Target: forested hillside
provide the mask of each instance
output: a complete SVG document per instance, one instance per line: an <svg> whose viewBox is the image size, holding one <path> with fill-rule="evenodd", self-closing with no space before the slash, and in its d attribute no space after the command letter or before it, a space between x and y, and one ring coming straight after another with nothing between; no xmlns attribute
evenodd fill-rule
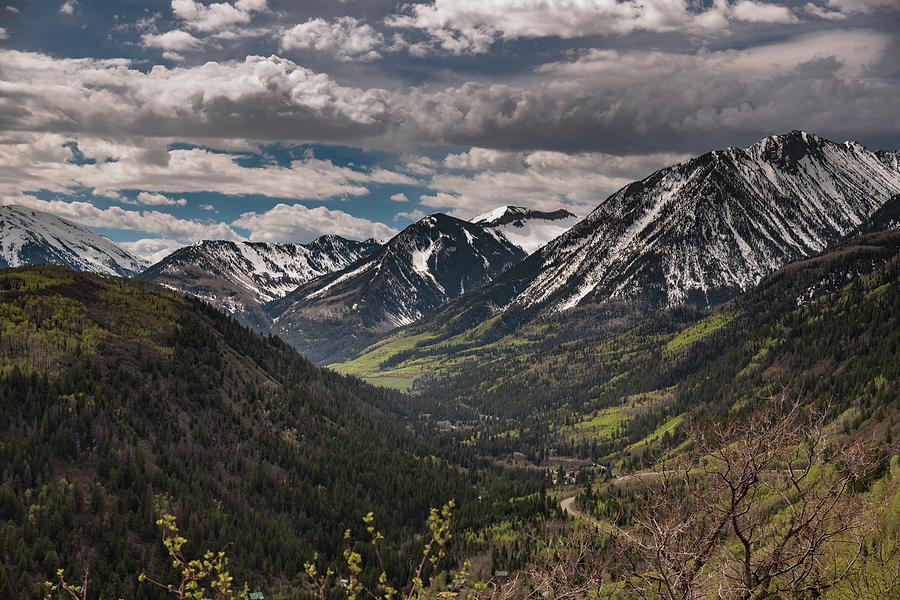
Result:
<svg viewBox="0 0 900 600"><path fill-rule="evenodd" d="M407 543L421 530L429 508L455 497L460 528L474 528L503 519L511 510L506 499L540 491L541 474L508 476L490 467L469 475L429 456L390 412L397 400L395 394L313 366L277 338L261 338L214 309L143 282L70 271L59 266L0 270L0 559L0 589L22 598L40 596L39 584L63 567L70 573L89 567L99 597L159 598L159 592L137 582L140 571L172 576L155 523L162 510L175 514L194 554L227 546L238 577L269 591L300 589L303 562L319 551L327 562L341 556L344 529L361 527L361 516L373 510L387 539L384 559L393 577L408 578ZM547 505L536 502L516 514L541 513Z"/></svg>
<svg viewBox="0 0 900 600"><path fill-rule="evenodd" d="M887 231L849 239L821 255L792 264L765 278L757 288L712 312L686 308L671 310L617 335L589 337L581 323L591 322L591 307L528 327L486 346L466 346L464 338L454 354L450 339L446 358L435 367L445 377L429 379L417 401L420 409L462 423L479 423L480 434L466 441L465 433L444 434L446 448L474 444L478 452L499 457L523 453L536 464L551 456L567 456L596 461L627 470L647 465L657 449L677 445L679 426L687 419L698 420L746 404L786 388L791 395L832 400L841 411L854 409L854 426L865 425L883 435L896 426L900 340L897 320L900 303L900 231ZM417 362L415 346L401 356L406 365Z"/></svg>

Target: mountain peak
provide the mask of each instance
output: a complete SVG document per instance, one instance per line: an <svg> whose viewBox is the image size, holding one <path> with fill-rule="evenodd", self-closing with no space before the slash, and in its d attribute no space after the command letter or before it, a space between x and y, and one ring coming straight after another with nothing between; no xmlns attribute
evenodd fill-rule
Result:
<svg viewBox="0 0 900 600"><path fill-rule="evenodd" d="M177 250L146 270L141 277L202 299L259 329L268 328L268 321L260 306L264 303L282 297L300 285L316 277L341 269L376 249L379 245L373 240L357 242L334 235L324 235L307 244L259 242L235 242L223 240L206 240Z"/></svg>
<svg viewBox="0 0 900 600"><path fill-rule="evenodd" d="M134 276L143 270L147 263L123 249L105 236L99 234L84 226L53 215L23 206L0 206L0 267L11 267L35 264L61 264L76 270L123 276Z"/></svg>
<svg viewBox="0 0 900 600"><path fill-rule="evenodd" d="M564 209L560 209L553 211L541 211L520 206L506 205L472 218L472 222L494 232L530 254L571 228L579 219L576 215Z"/></svg>
<svg viewBox="0 0 900 600"><path fill-rule="evenodd" d="M560 209L553 211L542 211L514 205L504 205L472 218L470 222L487 226L493 226L504 225L518 221L522 221L528 219L534 219L550 221L563 220L575 217L574 214L564 209Z"/></svg>
<svg viewBox="0 0 900 600"><path fill-rule="evenodd" d="M378 250L339 271L310 281L279 300L270 303L265 307L274 322L273 331L316 361L328 363L355 349L359 349L385 332L413 322L448 300L483 285L525 257L522 250L487 228L437 212L408 226Z"/></svg>

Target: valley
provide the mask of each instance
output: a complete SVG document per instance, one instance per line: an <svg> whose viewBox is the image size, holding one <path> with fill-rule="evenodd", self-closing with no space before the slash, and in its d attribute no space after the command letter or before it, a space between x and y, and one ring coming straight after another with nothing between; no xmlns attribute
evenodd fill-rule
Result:
<svg viewBox="0 0 900 600"><path fill-rule="evenodd" d="M508 205L469 221L439 213L422 218L382 244L325 235L306 245L208 241L181 248L146 270L118 272L66 238L97 236L81 226L57 224L25 251L5 221L4 255L41 264L0 269L0 592L21 597L40 596L43 580L89 569L101 597L159 598L140 573L177 578L154 523L171 514L193 556L208 548L227 548L235 578L273 598L341 597L355 585L397 586L426 597L415 578L426 519L442 556L423 571L440 592L476 598L523 594L529 586L560 598L568 590L632 598L611 572L634 584L652 580L652 561L628 540L649 544L645 520L663 509L710 546L691 564L732 564L732 546L744 525L704 529L709 520L692 521L691 502L721 502L721 462L765 457L734 510L777 538L789 511L809 510L802 498L822 493L830 508L808 525L827 533L844 510L880 522L882 534L853 525L827 536L858 535L858 547L897 543L900 343L900 173L893 155L796 131L683 161L620 189L578 223L570 213L531 211ZM812 555L881 573L896 564L896 554L857 556L824 539ZM875 584L858 575L822 590L834 594ZM811 483L786 488L792 469L812 467ZM770 440L772 448L755 448L746 431ZM788 586L794 575L783 572L765 585ZM765 562L765 542L758 541L752 556ZM71 248L73 257L33 248ZM801 544L789 527L784 544ZM103 245L105 256L127 256Z"/></svg>

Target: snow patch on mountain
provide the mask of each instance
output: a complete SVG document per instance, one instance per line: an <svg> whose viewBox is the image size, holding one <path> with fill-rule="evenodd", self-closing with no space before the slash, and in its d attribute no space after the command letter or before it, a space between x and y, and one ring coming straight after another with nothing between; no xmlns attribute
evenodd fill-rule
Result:
<svg viewBox="0 0 900 600"><path fill-rule="evenodd" d="M577 216L567 211L561 209L556 211L546 212L515 206L502 206L477 216L470 221L481 225L530 254L534 252L569 229L579 221Z"/></svg>
<svg viewBox="0 0 900 600"><path fill-rule="evenodd" d="M86 227L47 213L36 211L26 207L10 205L0 207L0 267L12 267L36 264L58 264L67 266L73 269L122 276L135 276L147 266L146 262L125 250L108 238L93 231Z"/></svg>

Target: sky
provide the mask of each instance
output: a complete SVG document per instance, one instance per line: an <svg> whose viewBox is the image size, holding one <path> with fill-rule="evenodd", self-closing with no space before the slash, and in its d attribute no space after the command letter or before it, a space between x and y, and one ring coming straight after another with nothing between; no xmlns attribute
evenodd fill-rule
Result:
<svg viewBox="0 0 900 600"><path fill-rule="evenodd" d="M547 210L565 208L583 217L620 187L685 158L718 148L749 145L769 135L800 129L838 141L853 139L872 149L900 149L900 0L435 0L431 2L380 0L160 0L0 0L0 203L24 205L88 225L151 261L185 244L211 239L306 243L323 234L385 240L424 215L440 211L465 219L507 203Z"/></svg>

